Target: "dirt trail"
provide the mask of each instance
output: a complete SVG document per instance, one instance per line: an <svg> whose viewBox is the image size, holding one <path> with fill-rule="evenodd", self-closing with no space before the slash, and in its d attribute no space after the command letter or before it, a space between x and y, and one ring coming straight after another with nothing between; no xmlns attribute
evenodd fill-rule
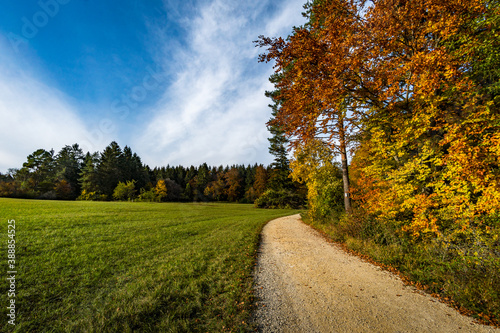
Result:
<svg viewBox="0 0 500 333"><path fill-rule="evenodd" d="M262 242L255 274L256 282L257 309L254 318L261 332L437 332L500 332L494 328L474 323L472 319L464 316L431 296L421 294L412 287L404 286L400 279L394 275L345 252L339 247L326 241L314 230L301 222L299 214L270 221L263 229Z"/></svg>

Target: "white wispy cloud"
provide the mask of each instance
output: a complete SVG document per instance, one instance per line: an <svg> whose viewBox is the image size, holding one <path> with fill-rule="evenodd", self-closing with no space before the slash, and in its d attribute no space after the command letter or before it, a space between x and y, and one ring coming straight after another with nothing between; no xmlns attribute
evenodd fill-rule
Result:
<svg viewBox="0 0 500 333"><path fill-rule="evenodd" d="M150 166L170 164L198 164L205 162L212 164L253 163L257 162L268 163L273 159L268 155L267 131L265 125L270 116L269 101L264 95L265 90L273 89L267 79L272 72L271 65L257 64L257 54L263 51L256 48L252 42L261 34L272 36L289 34L292 26L304 23L301 14L303 1L267 1L237 2L229 0L206 1L193 17L183 20L182 25L187 28L186 48L178 49L161 65L165 68L174 69L175 79L153 110L154 115L142 134L137 137L133 146ZM163 45L162 49L168 49L168 45Z"/></svg>
<svg viewBox="0 0 500 333"><path fill-rule="evenodd" d="M77 115L75 108L68 102L66 97L58 90L42 82L28 69L23 69L9 49L7 44L0 41L0 117L2 126L0 132L0 172L5 172L10 168L16 168L21 167L27 156L37 149L42 148L48 150L52 148L57 151L67 144L79 143L89 150L94 150L91 133L87 130L83 122Z"/></svg>

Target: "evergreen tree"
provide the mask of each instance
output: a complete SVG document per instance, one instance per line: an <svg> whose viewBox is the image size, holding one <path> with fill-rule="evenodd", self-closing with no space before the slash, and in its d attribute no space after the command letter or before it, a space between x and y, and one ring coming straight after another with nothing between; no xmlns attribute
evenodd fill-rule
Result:
<svg viewBox="0 0 500 333"><path fill-rule="evenodd" d="M81 187L79 182L80 176L84 161L84 156L82 150L77 143L73 145L63 147L56 156L55 160L56 166L56 176L60 189L64 188L66 182L69 187L68 199L75 199L81 192Z"/></svg>
<svg viewBox="0 0 500 333"><path fill-rule="evenodd" d="M204 191L206 187L210 181L210 170L207 164L203 163L198 169L198 172L196 178L196 186L194 190L194 197L196 201L205 201L207 200L204 194Z"/></svg>
<svg viewBox="0 0 500 333"><path fill-rule="evenodd" d="M285 137L285 133L278 124L271 123L278 113L281 105L281 101L277 99L279 90L276 90L271 92L267 91L266 96L274 100L274 104L270 106L272 110L272 116L271 120L268 124L268 129L272 136L268 140L270 144L269 149L270 154L274 155L274 160L271 166L272 169L268 183L268 188L278 191L281 190L294 190L295 188L294 184L290 177L291 170L290 169L290 164L287 155L287 147L290 141ZM273 75L270 79L271 83L276 83L280 79L280 75Z"/></svg>
<svg viewBox="0 0 500 333"><path fill-rule="evenodd" d="M185 176L184 180L186 184L190 182L190 181L194 179L194 178L197 174L197 170L194 166L190 166L190 168L185 172Z"/></svg>
<svg viewBox="0 0 500 333"><path fill-rule="evenodd" d="M245 186L245 191L249 190L252 186L255 181L256 170L257 168L257 164L256 164L253 166L248 165L246 169Z"/></svg>
<svg viewBox="0 0 500 333"><path fill-rule="evenodd" d="M193 195L193 190L191 185L192 184L188 182L186 185L185 189L183 193L183 196L185 200L192 201L194 196Z"/></svg>
<svg viewBox="0 0 500 333"><path fill-rule="evenodd" d="M123 165L121 178L126 181L135 180L137 188L143 188L150 180L148 173L145 168L140 158L137 154L132 152L131 148L125 146L123 150L122 157L122 163ZM162 172L163 170L166 168L162 168Z"/></svg>
<svg viewBox="0 0 500 333"><path fill-rule="evenodd" d="M97 168L99 179L99 186L101 191L107 198L111 198L114 190L120 181L124 181L123 173L124 157L121 149L117 143L114 140L110 145L105 148L100 157L100 162Z"/></svg>
<svg viewBox="0 0 500 333"><path fill-rule="evenodd" d="M175 173L174 171L175 176L173 180L183 188L185 188L186 184L185 180L186 176L186 170L181 166L177 166L175 169Z"/></svg>
<svg viewBox="0 0 500 333"><path fill-rule="evenodd" d="M38 196L51 191L54 189L55 179L55 169L54 150L48 151L42 149L38 149L27 157L27 162L23 163L23 167L20 171L26 175L25 180L26 180L24 186L31 189L33 195Z"/></svg>
<svg viewBox="0 0 500 333"><path fill-rule="evenodd" d="M122 161L121 175L124 180L132 180L132 179L136 180L133 175L135 167L133 159L133 153L130 147L126 146L125 146L123 150L121 159Z"/></svg>
<svg viewBox="0 0 500 333"><path fill-rule="evenodd" d="M80 173L79 183L82 190L82 197L85 197L84 199L87 199L86 196L92 193L99 194L99 179L97 171L97 166L99 159L98 153L91 154L87 153L85 156L82 169Z"/></svg>

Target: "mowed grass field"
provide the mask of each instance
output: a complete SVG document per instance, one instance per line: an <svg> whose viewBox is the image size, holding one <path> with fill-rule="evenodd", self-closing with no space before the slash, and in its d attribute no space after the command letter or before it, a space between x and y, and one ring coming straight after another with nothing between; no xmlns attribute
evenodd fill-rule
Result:
<svg viewBox="0 0 500 333"><path fill-rule="evenodd" d="M2 332L201 332L244 331L249 328L248 321L252 308L252 274L260 232L264 224L271 219L296 213L292 210L271 210L255 209L252 205L229 204L93 202L74 202L23 200L1 198L0 203L1 277L0 300ZM9 303L7 273L7 223L13 218L16 222L16 326L8 325L7 308Z"/></svg>

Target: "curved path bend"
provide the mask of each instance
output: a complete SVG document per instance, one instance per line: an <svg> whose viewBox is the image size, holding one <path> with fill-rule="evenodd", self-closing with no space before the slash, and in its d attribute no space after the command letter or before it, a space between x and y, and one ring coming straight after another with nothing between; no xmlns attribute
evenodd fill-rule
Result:
<svg viewBox="0 0 500 333"><path fill-rule="evenodd" d="M405 286L397 276L345 252L337 245L327 242L318 232L301 222L299 214L270 221L263 229L261 246L255 273L257 308L254 315L254 320L261 332L433 332L500 332L495 328L479 324L429 295L423 294L411 287Z"/></svg>

